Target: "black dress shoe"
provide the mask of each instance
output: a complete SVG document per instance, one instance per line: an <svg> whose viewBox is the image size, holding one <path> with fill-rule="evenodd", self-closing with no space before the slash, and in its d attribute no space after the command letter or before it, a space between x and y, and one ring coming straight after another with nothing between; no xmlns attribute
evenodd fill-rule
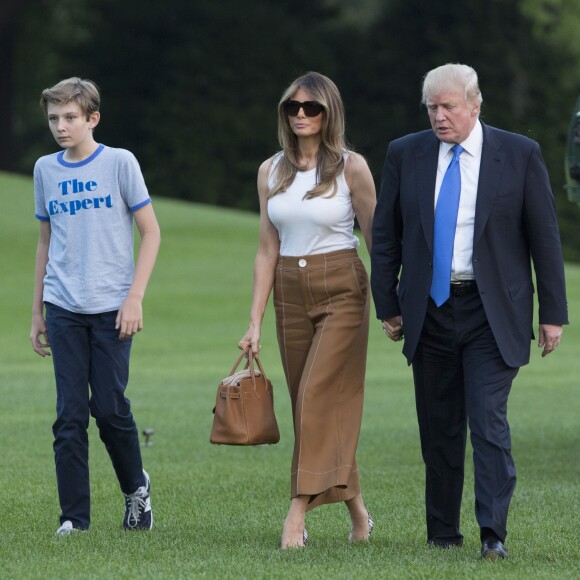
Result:
<svg viewBox="0 0 580 580"><path fill-rule="evenodd" d="M431 546L443 549L458 547L462 547L463 543L463 538L458 539L449 540L441 539L428 540L428 545Z"/></svg>
<svg viewBox="0 0 580 580"><path fill-rule="evenodd" d="M488 539L483 539L481 553L481 558L484 559L491 560L504 559L508 557L508 553L504 545L500 540L496 539Z"/></svg>

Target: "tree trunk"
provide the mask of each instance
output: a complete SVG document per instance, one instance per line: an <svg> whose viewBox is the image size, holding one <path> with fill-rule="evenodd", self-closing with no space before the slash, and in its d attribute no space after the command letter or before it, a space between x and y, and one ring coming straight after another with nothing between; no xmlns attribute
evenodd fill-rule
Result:
<svg viewBox="0 0 580 580"><path fill-rule="evenodd" d="M3 0L0 10L0 127L0 169L6 171L13 171L15 167L15 161L13 153L13 105L12 100L13 96L14 66L14 21L20 7L19 2L8 0Z"/></svg>

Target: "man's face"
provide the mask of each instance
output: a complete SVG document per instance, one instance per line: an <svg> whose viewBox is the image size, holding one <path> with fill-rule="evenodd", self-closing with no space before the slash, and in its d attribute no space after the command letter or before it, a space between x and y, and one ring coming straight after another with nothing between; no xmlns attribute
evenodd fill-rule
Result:
<svg viewBox="0 0 580 580"><path fill-rule="evenodd" d="M448 143L460 143L467 139L477 120L480 108L479 102L469 103L462 92L450 90L433 95L428 98L426 104L432 128L437 137L442 141Z"/></svg>

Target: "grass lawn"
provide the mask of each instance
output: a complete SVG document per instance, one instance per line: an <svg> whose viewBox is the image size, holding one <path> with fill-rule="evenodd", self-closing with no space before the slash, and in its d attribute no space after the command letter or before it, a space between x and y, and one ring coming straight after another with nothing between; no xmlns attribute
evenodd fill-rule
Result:
<svg viewBox="0 0 580 580"><path fill-rule="evenodd" d="M123 501L110 462L93 423L90 428L93 519L90 531L64 538L54 537L59 515L53 462L51 425L54 418L55 395L51 361L35 355L28 341L37 231L30 179L0 173L0 264L2 313L0 331L0 578L395 578L580 578L580 514L579 325L567 327L559 350L544 360L534 345L531 364L521 370L511 394L509 411L515 459L519 477L509 520L508 562L480 562L478 530L473 513L473 480L469 450L462 519L465 547L441 552L425 546L423 476L410 372L398 346L384 338L377 321L371 328L364 418L358 454L364 496L377 525L368 545L348 546L349 518L343 505L324 506L308 515L309 546L304 550L278 550L282 522L289 504L289 475L292 446L290 410L275 338L273 316L270 308L263 327L262 362L274 385L282 440L277 446L242 448L209 445L212 411L218 380L227 374L238 353L236 343L245 331L250 303L252 264L257 241L257 215L162 199L154 200L162 231L162 248L145 302L145 328L134 342L129 395L139 429L154 427L153 446L143 448L144 463L151 476L155 527L150 533L124 533L121 528ZM573 323L580 317L580 266L567 266L570 312Z"/></svg>

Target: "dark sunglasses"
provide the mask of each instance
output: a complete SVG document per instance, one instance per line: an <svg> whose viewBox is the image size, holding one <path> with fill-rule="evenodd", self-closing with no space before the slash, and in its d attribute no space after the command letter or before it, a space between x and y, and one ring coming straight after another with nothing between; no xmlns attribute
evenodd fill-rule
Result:
<svg viewBox="0 0 580 580"><path fill-rule="evenodd" d="M283 106L285 113L289 116L298 116L301 107L306 117L315 117L319 115L324 109L323 105L315 101L311 101L301 102L293 100L286 100Z"/></svg>

